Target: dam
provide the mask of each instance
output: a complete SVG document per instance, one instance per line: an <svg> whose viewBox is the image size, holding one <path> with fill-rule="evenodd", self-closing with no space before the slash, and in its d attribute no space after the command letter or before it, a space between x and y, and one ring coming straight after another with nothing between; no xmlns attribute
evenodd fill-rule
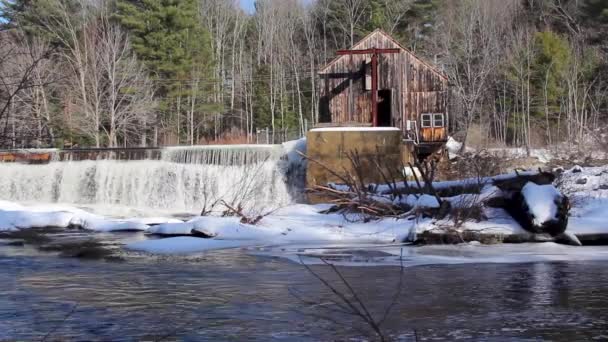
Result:
<svg viewBox="0 0 608 342"><path fill-rule="evenodd" d="M97 208L125 207L148 213L186 213L197 214L222 200L236 206L240 205L247 210L268 210L292 203L298 191L288 184L287 177L289 166L285 150L282 145L208 145L180 147L114 149L34 150L8 151L0 152L0 199L25 203L58 203Z"/></svg>

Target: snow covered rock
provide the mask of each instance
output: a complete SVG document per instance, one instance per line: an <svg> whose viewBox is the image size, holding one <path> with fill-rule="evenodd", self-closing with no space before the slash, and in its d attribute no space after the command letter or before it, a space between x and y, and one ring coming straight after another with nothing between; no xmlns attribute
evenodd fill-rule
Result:
<svg viewBox="0 0 608 342"><path fill-rule="evenodd" d="M533 233L547 233L554 236L564 233L567 228L569 203L568 198L560 193L553 185L538 185L532 182L527 182L520 193L515 194L512 211L518 207L520 209L518 213L510 212L523 228Z"/></svg>

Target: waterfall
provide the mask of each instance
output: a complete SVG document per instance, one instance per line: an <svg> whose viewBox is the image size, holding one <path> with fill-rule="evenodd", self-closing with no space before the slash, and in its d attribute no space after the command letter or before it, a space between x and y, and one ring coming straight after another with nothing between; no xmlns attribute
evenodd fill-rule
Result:
<svg viewBox="0 0 608 342"><path fill-rule="evenodd" d="M67 157L61 159L54 157L46 164L0 163L0 199L22 202L51 203L65 203L79 205L123 206L142 210L179 213L197 213L221 199L233 204L240 204L247 210L268 210L291 203L292 199L285 175L286 166L285 153L281 145L252 146L238 145L234 146L212 146L174 147L161 149L155 159L127 160L107 158L112 154L105 153L93 160L77 160Z"/></svg>

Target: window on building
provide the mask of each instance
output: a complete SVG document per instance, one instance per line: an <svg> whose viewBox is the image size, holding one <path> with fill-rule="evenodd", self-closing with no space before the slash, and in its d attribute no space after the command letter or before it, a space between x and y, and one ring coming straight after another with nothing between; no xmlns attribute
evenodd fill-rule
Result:
<svg viewBox="0 0 608 342"><path fill-rule="evenodd" d="M421 127L425 128L436 127L445 127L445 123L444 114L440 113L424 113L426 114L421 114Z"/></svg>
<svg viewBox="0 0 608 342"><path fill-rule="evenodd" d="M440 113L438 114L433 114L433 127L444 127L444 115Z"/></svg>
<svg viewBox="0 0 608 342"><path fill-rule="evenodd" d="M433 117L432 119L432 114L422 114L421 116L421 120L422 122L421 127L432 127L432 123Z"/></svg>

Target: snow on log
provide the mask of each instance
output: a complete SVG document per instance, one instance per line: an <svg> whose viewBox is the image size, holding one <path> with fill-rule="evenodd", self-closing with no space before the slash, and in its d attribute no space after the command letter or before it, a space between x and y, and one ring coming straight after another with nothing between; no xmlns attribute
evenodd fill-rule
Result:
<svg viewBox="0 0 608 342"><path fill-rule="evenodd" d="M562 234L566 230L568 219L569 202L567 197L561 194L553 185L549 184L539 185L532 182L527 182L522 188L520 192L515 192L512 197L507 209L523 228L533 233L539 234L546 233L555 236Z"/></svg>
<svg viewBox="0 0 608 342"><path fill-rule="evenodd" d="M522 194L530 214L534 217L533 224L537 226L541 226L547 222L557 219L557 205L561 200L562 196L556 188L552 185L538 185L529 181L522 189Z"/></svg>

